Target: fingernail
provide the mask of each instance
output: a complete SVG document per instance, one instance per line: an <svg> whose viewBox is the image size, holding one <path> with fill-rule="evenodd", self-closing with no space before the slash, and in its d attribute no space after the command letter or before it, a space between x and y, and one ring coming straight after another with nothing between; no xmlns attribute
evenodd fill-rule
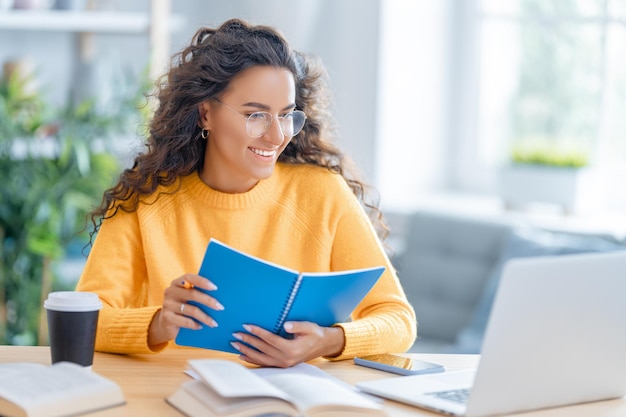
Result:
<svg viewBox="0 0 626 417"><path fill-rule="evenodd" d="M238 351L240 350L240 349L237 343L233 342L230 342L231 346Z"/></svg>
<svg viewBox="0 0 626 417"><path fill-rule="evenodd" d="M243 328L247 331L251 333L252 333L252 328L251 326L247 324L243 324Z"/></svg>
<svg viewBox="0 0 626 417"><path fill-rule="evenodd" d="M240 334L236 333L232 333L232 336L238 340L242 340L242 336Z"/></svg>
<svg viewBox="0 0 626 417"><path fill-rule="evenodd" d="M290 322L286 322L284 325L284 329L288 331L292 330L293 328L293 324Z"/></svg>
<svg viewBox="0 0 626 417"><path fill-rule="evenodd" d="M224 306L221 303L217 302L216 302L215 306L215 310L224 310Z"/></svg>
<svg viewBox="0 0 626 417"><path fill-rule="evenodd" d="M218 323L214 320L211 320L211 324L210 322L211 327L214 327L212 328L218 327Z"/></svg>
<svg viewBox="0 0 626 417"><path fill-rule="evenodd" d="M207 290L217 290L217 286L211 282L207 282L206 287Z"/></svg>

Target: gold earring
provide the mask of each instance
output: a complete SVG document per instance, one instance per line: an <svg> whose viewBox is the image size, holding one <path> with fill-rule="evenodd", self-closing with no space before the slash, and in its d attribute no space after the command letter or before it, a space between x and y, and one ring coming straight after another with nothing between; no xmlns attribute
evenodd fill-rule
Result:
<svg viewBox="0 0 626 417"><path fill-rule="evenodd" d="M207 129L202 129L201 133L201 137L206 140L208 139L210 133L209 132Z"/></svg>

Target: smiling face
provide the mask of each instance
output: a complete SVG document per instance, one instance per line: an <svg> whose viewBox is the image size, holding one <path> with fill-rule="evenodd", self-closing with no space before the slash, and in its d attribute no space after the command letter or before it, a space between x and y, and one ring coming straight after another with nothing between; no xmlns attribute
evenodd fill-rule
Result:
<svg viewBox="0 0 626 417"><path fill-rule="evenodd" d="M276 117L281 116L295 108L295 82L292 73L284 68L265 66L254 66L243 71L231 80L228 87L219 99L205 102L200 106L200 124L203 129L209 129L204 166L200 174L203 181L212 188L223 192L234 193L241 193L249 190L255 186L259 180L270 177L273 172L277 159L291 139L283 135ZM246 116L258 111L266 111L274 116L270 129L262 137L251 138L246 131Z"/></svg>

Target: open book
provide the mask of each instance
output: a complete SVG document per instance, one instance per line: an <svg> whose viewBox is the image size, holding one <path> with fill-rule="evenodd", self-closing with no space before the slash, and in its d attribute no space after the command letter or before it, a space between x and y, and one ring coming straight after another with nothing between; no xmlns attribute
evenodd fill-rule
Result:
<svg viewBox="0 0 626 417"><path fill-rule="evenodd" d="M234 339L231 333L244 331L242 324L253 324L283 336L288 336L281 330L285 321L309 321L325 327L348 320L351 312L370 290L384 271L383 266L344 271L309 273L303 273L286 268L244 253L211 238L198 274L213 282L219 289L206 292L215 298L226 308L220 312L203 305L198 305L218 323L218 327L212 328L204 325L200 330L181 328L175 342L180 345L199 347L234 353L239 353L230 344Z"/></svg>
<svg viewBox="0 0 626 417"><path fill-rule="evenodd" d="M88 412L124 404L125 400L120 387L114 382L88 369L76 364L68 362L60 362L50 366L33 363L8 363L0 365L0 415L7 417L60 417L74 415L81 415Z"/></svg>
<svg viewBox="0 0 626 417"><path fill-rule="evenodd" d="M188 361L190 367L199 376L199 380L191 380L183 383L176 392L165 400L188 417L246 417L252 415L274 415L320 417L329 416L385 416L382 405L353 390L328 378L286 372L282 373L278 372L262 377L238 363L225 360L202 359Z"/></svg>

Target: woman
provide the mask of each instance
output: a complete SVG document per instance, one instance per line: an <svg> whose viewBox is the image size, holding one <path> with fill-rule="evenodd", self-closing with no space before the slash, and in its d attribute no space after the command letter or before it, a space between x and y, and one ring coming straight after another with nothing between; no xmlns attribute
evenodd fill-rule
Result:
<svg viewBox="0 0 626 417"><path fill-rule="evenodd" d="M191 272L198 270L208 241L212 237L249 254L298 270L328 271L385 265L387 270L353 313L351 321L324 328L310 322L287 322L284 328L295 337L286 339L253 325L234 335L234 345L241 353L241 359L262 366L286 367L321 356L337 360L374 353L406 351L415 338L416 319L365 209L372 210L375 223L380 226L378 208L364 200L364 184L349 176L343 154L329 141L331 133L321 66L291 50L281 35L271 28L251 25L234 18L216 29L201 28L194 36L193 43L178 55L158 93L158 107L151 122L146 152L137 156L133 167L123 172L117 185L105 192L101 206L92 215L96 236L77 290L97 292L105 305L100 314L96 350L123 353L157 352L172 344L180 328L220 325L189 302L195 301L218 311L223 308L216 299L192 287L214 289L212 282Z"/></svg>

